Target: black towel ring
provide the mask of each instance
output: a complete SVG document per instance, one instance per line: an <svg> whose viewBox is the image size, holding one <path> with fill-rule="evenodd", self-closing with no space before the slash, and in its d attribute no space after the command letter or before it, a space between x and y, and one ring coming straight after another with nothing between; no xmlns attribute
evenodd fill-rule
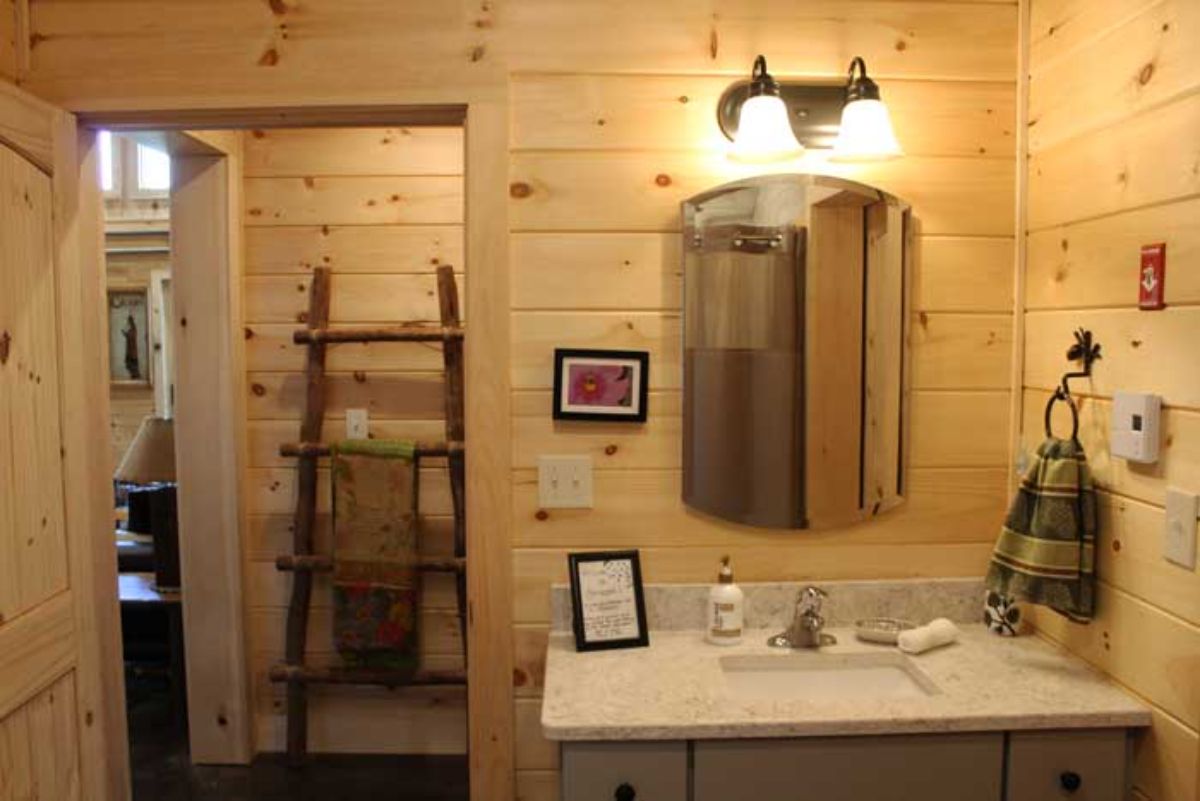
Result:
<svg viewBox="0 0 1200 801"><path fill-rule="evenodd" d="M1079 424L1077 407L1074 400L1070 394L1065 394L1060 386L1055 389L1045 408L1044 417L1044 425L1047 438L1053 438L1051 422L1053 406L1058 401L1065 401L1070 409L1072 418L1072 425L1071 440L1077 440Z"/></svg>
<svg viewBox="0 0 1200 801"><path fill-rule="evenodd" d="M1092 333L1082 327L1074 332L1076 343L1067 351L1067 359L1071 361L1083 361L1083 370L1068 372L1063 375L1060 385L1056 387L1045 408L1044 417L1044 427L1047 438L1053 437L1051 422L1053 406L1057 401L1065 401L1071 410L1072 420L1071 440L1077 440L1079 424L1078 408L1068 384L1070 379L1090 377L1093 363L1101 357L1101 346L1093 341Z"/></svg>

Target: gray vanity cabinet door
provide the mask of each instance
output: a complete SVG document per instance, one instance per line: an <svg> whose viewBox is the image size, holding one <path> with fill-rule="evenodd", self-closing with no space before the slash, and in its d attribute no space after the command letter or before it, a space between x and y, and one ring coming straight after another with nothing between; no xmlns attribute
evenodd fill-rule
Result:
<svg viewBox="0 0 1200 801"><path fill-rule="evenodd" d="M688 801L687 785L688 775L687 744L682 741L655 742L569 742L562 745L562 801ZM618 796L618 789L627 784L629 789Z"/></svg>
<svg viewBox="0 0 1200 801"><path fill-rule="evenodd" d="M1129 749L1127 732L1121 728L1100 730L1026 732L1014 732L1010 735L1008 771L1008 801L1122 801L1128 797L1128 775Z"/></svg>
<svg viewBox="0 0 1200 801"><path fill-rule="evenodd" d="M952 735L814 738L782 740L697 741L694 753L694 801L902 801L1002 801L1003 735L996 733Z"/></svg>

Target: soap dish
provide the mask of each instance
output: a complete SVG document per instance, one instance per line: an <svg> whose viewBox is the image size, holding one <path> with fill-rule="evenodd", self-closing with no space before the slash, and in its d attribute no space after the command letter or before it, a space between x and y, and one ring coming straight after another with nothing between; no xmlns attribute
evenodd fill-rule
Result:
<svg viewBox="0 0 1200 801"><path fill-rule="evenodd" d="M916 628L916 624L906 620L891 618L870 618L857 620L855 624L855 632L858 639L868 642L895 645L901 632Z"/></svg>

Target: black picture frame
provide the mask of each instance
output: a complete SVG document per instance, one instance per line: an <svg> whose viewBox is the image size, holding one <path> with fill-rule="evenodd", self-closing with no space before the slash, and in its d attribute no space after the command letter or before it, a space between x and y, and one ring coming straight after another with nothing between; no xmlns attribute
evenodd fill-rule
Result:
<svg viewBox="0 0 1200 801"><path fill-rule="evenodd" d="M640 563L640 556L637 550L577 553L568 554L572 612L572 625L577 651L595 651L642 647L648 647L649 641L643 584ZM584 592L580 572L580 566L593 563L616 563L629 562L630 588L636 619L636 631L633 636L609 638L588 638L585 617L589 614L584 603Z"/></svg>
<svg viewBox="0 0 1200 801"><path fill-rule="evenodd" d="M553 420L625 423L644 423L647 418L649 375L649 352L643 351L593 349L559 349L554 350ZM624 363L634 367L635 373L633 385L630 389L633 401L627 411L616 405L608 407L575 405L568 404L565 392L571 361L590 360L603 362Z"/></svg>

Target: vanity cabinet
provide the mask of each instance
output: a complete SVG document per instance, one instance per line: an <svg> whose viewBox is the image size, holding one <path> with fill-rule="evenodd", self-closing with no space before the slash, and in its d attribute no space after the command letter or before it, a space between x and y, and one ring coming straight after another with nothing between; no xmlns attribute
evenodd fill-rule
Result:
<svg viewBox="0 0 1200 801"><path fill-rule="evenodd" d="M694 745L694 801L727 801L751 796L757 801L884 801L888 799L922 801L1000 800L1004 745L1002 733L975 734L918 736L843 737L779 740L697 741Z"/></svg>
<svg viewBox="0 0 1200 801"><path fill-rule="evenodd" d="M688 743L684 741L646 742L585 742L563 744L561 770L564 801L684 801L688 801Z"/></svg>
<svg viewBox="0 0 1200 801"><path fill-rule="evenodd" d="M1121 801L1128 797L1129 738L1125 729L960 733L941 734L647 742L567 742L562 745L562 801L862 801Z"/></svg>
<svg viewBox="0 0 1200 801"><path fill-rule="evenodd" d="M1009 737L1007 776L1008 801L1063 801L1070 798L1091 801L1122 801L1130 797L1128 785L1129 739L1123 729L1014 732Z"/></svg>

